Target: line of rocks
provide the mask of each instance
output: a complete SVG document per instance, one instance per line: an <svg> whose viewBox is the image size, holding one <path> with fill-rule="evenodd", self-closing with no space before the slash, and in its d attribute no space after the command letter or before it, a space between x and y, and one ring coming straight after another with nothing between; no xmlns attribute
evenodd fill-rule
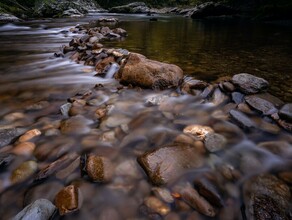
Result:
<svg viewBox="0 0 292 220"><path fill-rule="evenodd" d="M13 219L47 219L65 216L74 217L70 213L89 215L102 218L121 215L125 219L135 217L138 212L151 219L179 219L182 214L194 220L203 216L216 217L223 219L236 219L241 213L249 219L260 219L262 215L274 219L291 219L291 194L289 188L292 183L291 164L291 104L285 104L280 100L266 92L268 81L246 73L237 74L229 79L223 79L213 85L190 77L183 77L179 69L174 76L171 70L178 67L150 60L141 55L129 52L123 49L108 49L101 47L95 52L99 40L90 42L96 36L106 36L110 29L103 32L103 27L78 27L71 30L85 35L70 42L71 52L64 52L68 57L82 63L95 66L99 77L105 76L112 72L122 84L103 85L99 84L89 90L79 92L60 107L60 112L40 118L28 129L6 129L0 131L0 174L3 179L0 183L1 216L10 216L20 209L18 204L8 205L16 188L20 188L23 203L26 207ZM110 194L114 198L125 198L128 207L127 212L123 212L124 205L116 203L118 212L109 207L99 209L95 206L106 200ZM25 115L11 113L3 118L10 122L26 119ZM38 105L32 110L37 112L46 109L49 105ZM105 188L106 193L99 191L101 186ZM241 211L241 200L246 208ZM153 91L148 88L167 89ZM120 66L112 71L113 64Z"/></svg>

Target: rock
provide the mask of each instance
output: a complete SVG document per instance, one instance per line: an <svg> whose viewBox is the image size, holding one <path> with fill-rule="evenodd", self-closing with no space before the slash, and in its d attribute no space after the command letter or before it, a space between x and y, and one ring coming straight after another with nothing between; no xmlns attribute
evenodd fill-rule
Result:
<svg viewBox="0 0 292 220"><path fill-rule="evenodd" d="M114 33L119 35L123 37L126 37L128 35L126 30L125 30L121 28L116 28L112 30L113 32Z"/></svg>
<svg viewBox="0 0 292 220"><path fill-rule="evenodd" d="M84 16L81 12L76 9L70 8L70 9L63 11L62 16L63 17L80 17Z"/></svg>
<svg viewBox="0 0 292 220"><path fill-rule="evenodd" d="M122 67L116 76L117 80L118 78L122 84L130 84L141 87L145 88L160 89L165 89L171 87L177 87L180 83L183 78L183 72L178 66L170 64L163 63L156 61L147 59L146 57L140 54L135 53L131 53L126 64Z"/></svg>
<svg viewBox="0 0 292 220"><path fill-rule="evenodd" d="M177 186L174 190L180 194L182 199L193 208L197 211L205 215L210 217L214 217L216 214L216 212L214 208L204 197L200 196L198 192L192 187L190 183L187 183L181 186Z"/></svg>
<svg viewBox="0 0 292 220"><path fill-rule="evenodd" d="M292 122L292 103L288 103L290 104L285 104L280 110L278 113L281 119L286 120L290 122Z"/></svg>
<svg viewBox="0 0 292 220"><path fill-rule="evenodd" d="M182 92L186 93L193 94L193 91L191 90L200 90L204 89L209 85L206 82L192 78L193 77L186 77L183 82L181 86L181 88Z"/></svg>
<svg viewBox="0 0 292 220"><path fill-rule="evenodd" d="M227 102L228 100L228 98L224 93L220 92L222 91L218 88L217 87L213 93L211 100L211 102L215 105L219 105Z"/></svg>
<svg viewBox="0 0 292 220"><path fill-rule="evenodd" d="M119 22L120 21L116 18L115 18L111 17L113 18L102 17L98 19L97 22L103 24L110 23L115 24Z"/></svg>
<svg viewBox="0 0 292 220"><path fill-rule="evenodd" d="M4 153L0 153L0 170L1 172L3 168L4 169L9 166L11 162L15 159L15 156L11 154Z"/></svg>
<svg viewBox="0 0 292 220"><path fill-rule="evenodd" d="M27 129L17 128L12 128L10 129L0 129L0 148L5 146L11 143L16 140L16 138L23 134L26 130Z"/></svg>
<svg viewBox="0 0 292 220"><path fill-rule="evenodd" d="M268 89L267 88L269 84L267 81L262 78L257 77L247 73L243 73L239 74L233 75L232 82L239 90L245 94L254 94L262 91L266 89Z"/></svg>
<svg viewBox="0 0 292 220"><path fill-rule="evenodd" d="M203 166L203 161L201 155L197 152L195 148L184 144L174 144L165 146L149 151L138 157L138 161L141 166L142 167L153 184L158 185L165 184L172 180L187 170L191 168L197 168ZM171 160L168 159L171 158Z"/></svg>
<svg viewBox="0 0 292 220"><path fill-rule="evenodd" d="M54 174L68 165L74 160L78 157L76 153L69 153L71 154L67 154L57 160L45 167L41 170L39 172L36 176L34 180L37 181L42 181L48 178L52 175Z"/></svg>
<svg viewBox="0 0 292 220"><path fill-rule="evenodd" d="M258 146L267 150L274 154L282 157L283 158L292 158L292 145L285 141L268 141L266 142L262 142L258 144Z"/></svg>
<svg viewBox="0 0 292 220"><path fill-rule="evenodd" d="M243 102L244 100L244 94L243 94L239 92L234 92L230 95L232 96L232 101L237 104L239 104Z"/></svg>
<svg viewBox="0 0 292 220"><path fill-rule="evenodd" d="M224 82L222 85L222 86L224 90L225 91L229 92L233 92L235 89L234 85L232 83L228 82Z"/></svg>
<svg viewBox="0 0 292 220"><path fill-rule="evenodd" d="M93 124L93 121L88 119L83 116L79 115L71 117L70 118L61 122L60 129L63 134L85 134L89 132L90 130L90 129L89 125Z"/></svg>
<svg viewBox="0 0 292 220"><path fill-rule="evenodd" d="M46 220L51 218L54 213L56 209L56 208L49 200L45 199L40 199L27 206L12 219L15 220L30 220L34 219L41 220Z"/></svg>
<svg viewBox="0 0 292 220"><path fill-rule="evenodd" d="M151 95L147 97L146 98L145 105L148 106L158 106L163 102L168 100L169 98L169 96L165 95Z"/></svg>
<svg viewBox="0 0 292 220"><path fill-rule="evenodd" d="M224 5L220 3L207 2L196 6L196 8L192 10L191 18L196 19L200 19L205 18L211 16L233 15L238 11L226 5Z"/></svg>
<svg viewBox="0 0 292 220"><path fill-rule="evenodd" d="M250 106L254 109L265 115L271 115L278 112L278 111L272 103L261 98L256 95L245 96L245 100L248 104Z"/></svg>
<svg viewBox="0 0 292 220"><path fill-rule="evenodd" d="M252 178L245 182L243 189L244 201L246 208L245 212L246 212L247 219L253 220L256 219L280 219L287 220L291 218L287 214L290 210L290 205L289 201L291 198L291 194L288 186L282 181L276 177L272 175L268 174L263 174Z"/></svg>
<svg viewBox="0 0 292 220"><path fill-rule="evenodd" d="M55 199L55 204L58 209L61 216L73 212L77 211L81 207L83 198L82 197L80 189L74 185L69 185L61 190L56 196Z"/></svg>
<svg viewBox="0 0 292 220"><path fill-rule="evenodd" d="M21 142L26 142L40 135L41 135L41 131L38 129L33 129L26 132L26 133L19 137L18 141Z"/></svg>
<svg viewBox="0 0 292 220"><path fill-rule="evenodd" d="M211 127L199 125L190 125L186 127L185 127L183 131L184 133L189 134L190 134L201 140L203 140L206 136L207 134L211 133L215 132L214 131Z"/></svg>
<svg viewBox="0 0 292 220"><path fill-rule="evenodd" d="M160 200L157 198L153 196L149 196L144 200L144 204L145 204L147 208L149 208L151 212L157 213L163 216L167 215L170 211L170 208Z"/></svg>
<svg viewBox="0 0 292 220"><path fill-rule="evenodd" d="M1 13L0 11L0 23L4 23L17 22L18 22L22 20L13 15L5 13Z"/></svg>
<svg viewBox="0 0 292 220"><path fill-rule="evenodd" d="M153 188L152 189L152 190L155 196L167 203L173 203L174 201L174 200L173 196L172 196L170 191L166 188L159 187L155 187Z"/></svg>
<svg viewBox="0 0 292 220"><path fill-rule="evenodd" d="M23 163L12 172L10 179L12 183L17 183L21 182L25 180L29 177L36 172L38 166L36 162L34 161L27 161Z"/></svg>
<svg viewBox="0 0 292 220"><path fill-rule="evenodd" d="M66 117L69 117L69 111L72 106L72 104L70 103L65 103L67 104L63 104L60 108L61 114Z"/></svg>
<svg viewBox="0 0 292 220"><path fill-rule="evenodd" d="M18 144L13 148L12 152L17 155L28 155L26 156L32 155L32 154L35 149L35 147L36 147L34 143L30 142L22 142Z"/></svg>
<svg viewBox="0 0 292 220"><path fill-rule="evenodd" d="M108 158L100 156L94 155L89 155L86 160L86 165L85 170L90 179L94 182L106 182L110 181L113 175L113 166L111 162Z"/></svg>
<svg viewBox="0 0 292 220"><path fill-rule="evenodd" d="M36 3L35 10L35 14L36 16L45 17L52 17L65 15L65 16L69 15L69 16L78 14L77 15L79 16L87 13L90 11L98 10L99 7L94 1L90 0L77 0L73 2L74 1L66 0L53 0L49 1L37 1Z"/></svg>
<svg viewBox="0 0 292 220"><path fill-rule="evenodd" d="M223 207L224 205L222 197L219 193L218 189L214 186L211 182L204 178L202 178L194 181L194 184L198 191L200 195L201 195L213 205L219 207Z"/></svg>
<svg viewBox="0 0 292 220"><path fill-rule="evenodd" d="M252 128L256 127L255 123L248 117L243 113L239 111L235 110L231 110L230 113L231 118L241 127L244 128Z"/></svg>
<svg viewBox="0 0 292 220"><path fill-rule="evenodd" d="M204 142L206 149L210 152L215 152L219 151L223 149L227 143L227 141L225 137L219 134L215 133L209 133L205 135Z"/></svg>
<svg viewBox="0 0 292 220"><path fill-rule="evenodd" d="M124 5L110 8L109 11L111 13L146 13L150 12L150 8L143 2L134 2L127 5Z"/></svg>

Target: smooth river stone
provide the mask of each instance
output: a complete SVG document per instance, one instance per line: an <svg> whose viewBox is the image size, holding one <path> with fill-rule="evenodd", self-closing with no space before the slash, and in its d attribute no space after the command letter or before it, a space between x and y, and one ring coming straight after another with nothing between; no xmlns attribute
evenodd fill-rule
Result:
<svg viewBox="0 0 292 220"><path fill-rule="evenodd" d="M82 134L86 134L91 131L90 130L89 124L90 126L93 122L93 121L88 119L83 116L79 115L76 116L72 117L71 117L68 119L61 122L60 129L63 134L78 134L76 135Z"/></svg>
<svg viewBox="0 0 292 220"><path fill-rule="evenodd" d="M214 131L211 127L199 125L190 125L186 127L185 127L183 131L186 134L190 134L199 139L202 140L205 138L208 133L213 133Z"/></svg>
<svg viewBox="0 0 292 220"><path fill-rule="evenodd" d="M291 195L289 187L283 181L272 175L268 174L264 174L252 178L245 182L243 189L244 201L246 208L245 212L246 212L247 219L251 220L274 219L285 220L292 219L288 215L289 211L291 211L290 204Z"/></svg>
<svg viewBox="0 0 292 220"><path fill-rule="evenodd" d="M272 103L266 100L261 98L256 95L245 96L245 100L248 104L250 106L254 109L265 115L271 115L277 112L279 112L278 111Z"/></svg>
<svg viewBox="0 0 292 220"><path fill-rule="evenodd" d="M210 152L216 152L222 150L225 146L227 142L226 138L222 135L215 133L208 133L205 137L204 142L206 149Z"/></svg>
<svg viewBox="0 0 292 220"><path fill-rule="evenodd" d="M11 143L19 136L23 134L26 130L27 129L19 128L14 128L10 129L0 129L0 148L5 146Z"/></svg>
<svg viewBox="0 0 292 220"><path fill-rule="evenodd" d="M267 81L262 78L257 77L247 73L241 73L233 76L232 81L233 84L237 87L238 87L240 91L246 94L254 94L266 89L268 89L267 88L269 84Z"/></svg>
<svg viewBox="0 0 292 220"><path fill-rule="evenodd" d="M51 218L51 217L54 213L56 209L56 208L49 200L45 199L40 199L27 206L12 219L13 220L47 220Z"/></svg>
<svg viewBox="0 0 292 220"><path fill-rule="evenodd" d="M254 122L248 117L243 113L239 111L233 110L231 110L230 113L230 115L235 122L239 124L242 128L252 128L256 126Z"/></svg>
<svg viewBox="0 0 292 220"><path fill-rule="evenodd" d="M35 148L36 147L34 143L30 142L22 142L18 144L12 149L12 151L13 153L17 155L32 155L33 152Z"/></svg>
<svg viewBox="0 0 292 220"><path fill-rule="evenodd" d="M85 168L86 172L90 178L93 182L106 182L110 181L113 175L113 166L111 162L108 158L96 155L91 155L93 154L89 155L86 161L86 166Z"/></svg>
<svg viewBox="0 0 292 220"><path fill-rule="evenodd" d="M33 129L26 132L26 133L19 137L18 141L21 142L26 142L32 139L37 136L41 135L41 131L38 129Z"/></svg>
<svg viewBox="0 0 292 220"><path fill-rule="evenodd" d="M37 168L37 163L34 161L27 161L23 163L13 171L10 178L12 183L17 183L21 182L25 180L29 177L34 173L36 172Z"/></svg>
<svg viewBox="0 0 292 220"><path fill-rule="evenodd" d="M197 211L204 215L211 217L213 217L216 215L216 211L214 207L192 187L190 183L186 183L186 184L180 186L176 186L174 189L175 193L178 193L184 201Z"/></svg>
<svg viewBox="0 0 292 220"><path fill-rule="evenodd" d="M55 199L55 204L58 209L61 216L76 211L81 208L83 198L82 197L80 189L74 185L69 185L61 190L56 196Z"/></svg>
<svg viewBox="0 0 292 220"><path fill-rule="evenodd" d="M144 201L144 203L152 212L157 213L163 216L167 215L170 211L170 209L167 205L157 198L153 196L148 196Z"/></svg>
<svg viewBox="0 0 292 220"><path fill-rule="evenodd" d="M279 114L280 118L286 120L290 122L292 122L292 103L288 103L290 104L285 104L280 110L278 114Z"/></svg>
<svg viewBox="0 0 292 220"><path fill-rule="evenodd" d="M4 153L0 153L0 171L5 168L9 166L11 162L15 159L15 155L11 154Z"/></svg>
<svg viewBox="0 0 292 220"><path fill-rule="evenodd" d="M138 157L138 161L141 166L144 170L153 184L158 185L165 184L174 179L180 175L188 169L201 167L203 164L203 158L194 147L183 144L173 144L171 145L163 146L163 147L149 151Z"/></svg>

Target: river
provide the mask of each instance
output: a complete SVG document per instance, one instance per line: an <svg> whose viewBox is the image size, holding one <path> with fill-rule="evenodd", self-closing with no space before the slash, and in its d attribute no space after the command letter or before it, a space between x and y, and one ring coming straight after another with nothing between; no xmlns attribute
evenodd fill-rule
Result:
<svg viewBox="0 0 292 220"><path fill-rule="evenodd" d="M67 30L79 24L85 24L94 19L105 16L115 17L121 20L116 26L126 29L129 35L125 40L102 42L107 47L116 47L143 54L151 59L178 65L183 69L185 75L212 83L221 78L239 73L250 73L264 78L270 82L269 92L287 102L292 102L292 59L291 28L279 25L225 20L207 20L201 21L175 16L156 16L157 21L150 21L148 16L142 15L91 14L83 18L41 19L0 26L0 104L0 129L22 128L29 129L39 129L42 134L28 142L35 146L30 153L15 150L19 144L19 141L0 148L0 155L9 154L17 155L6 170L0 170L0 209L1 219L8 219L17 214L24 206L40 198L46 198L53 201L56 194L62 187L72 184L80 187L84 200L82 207L79 212L63 217L55 214L54 219L163 219L165 209L170 217L164 219L207 219L193 210L180 198L174 202L176 185L186 181L192 181L209 172L211 177L216 171L217 185L220 190L226 206L218 211L218 220L234 215L234 219L241 219L241 210L244 196L241 190L243 183L253 175L268 173L278 175L291 168L291 150L284 148L271 150L267 142L280 140L291 148L291 134L273 126L269 131L258 129L251 131L242 130L230 123L225 110L202 102L191 96L179 96L176 91L154 91L135 89L121 89L115 80L96 77L92 67L75 63L66 58L54 57L54 53L76 36ZM159 194L161 189L154 188L135 159L150 149L170 144L174 141L194 142L194 148L201 154L202 165L198 168L182 172L165 187L166 192ZM79 163L79 156L90 153L98 154L110 160L114 169L110 183L92 183L87 179L80 178ZM226 148L218 153L211 153L203 149L201 140L184 136L183 128L193 124L205 125L226 136ZM38 172L16 185L11 178L11 173L25 161L36 161ZM70 156L65 158L66 164L59 167L44 181L32 181L36 174L64 155ZM59 108L73 96L73 109L70 114L78 119L64 126L65 117L60 114ZM108 112L108 116L102 120L96 116L96 107ZM154 101L157 95L167 97L162 107ZM160 206L154 198L154 205L148 200L153 200L153 195L167 203ZM260 117L249 114L258 124L264 123ZM104 84L100 90L91 90L96 84ZM172 197L170 203L166 202L168 196ZM271 119L262 118L270 124ZM157 211L150 210L147 204Z"/></svg>

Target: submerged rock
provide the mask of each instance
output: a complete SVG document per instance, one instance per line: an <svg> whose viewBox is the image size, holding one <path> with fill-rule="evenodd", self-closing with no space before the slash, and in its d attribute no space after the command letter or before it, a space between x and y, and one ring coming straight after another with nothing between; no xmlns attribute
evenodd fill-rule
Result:
<svg viewBox="0 0 292 220"><path fill-rule="evenodd" d="M210 152L216 152L222 150L225 146L227 142L226 138L222 135L215 133L209 133L205 136L204 141L204 142L206 149Z"/></svg>
<svg viewBox="0 0 292 220"><path fill-rule="evenodd" d="M269 84L267 81L262 78L257 77L247 73L241 73L233 76L232 81L235 86L242 92L246 94L254 94L264 90L267 89L267 88Z"/></svg>
<svg viewBox="0 0 292 220"><path fill-rule="evenodd" d="M290 122L292 122L292 103L288 103L290 104L285 104L280 110L278 114L279 114L280 118L281 118Z"/></svg>
<svg viewBox="0 0 292 220"><path fill-rule="evenodd" d="M231 118L237 123L238 123L239 126L243 128L251 128L256 127L256 124L248 117L243 113L239 111L233 110L231 110L230 113Z"/></svg>
<svg viewBox="0 0 292 220"><path fill-rule="evenodd" d="M120 70L116 76L117 80L118 78L122 84L130 84L138 86L145 88L162 89L179 86L180 83L183 78L183 72L178 66L147 59L146 57L140 54L135 53L131 53L128 58L127 62Z"/></svg>
<svg viewBox="0 0 292 220"><path fill-rule="evenodd" d="M36 172L37 168L37 163L34 161L27 161L23 163L12 172L10 179L12 183L17 183L21 182L25 180L29 177Z"/></svg>
<svg viewBox="0 0 292 220"><path fill-rule="evenodd" d="M27 129L17 128L13 128L9 129L0 129L0 148L5 146L13 142L18 137L23 134L26 130Z"/></svg>
<svg viewBox="0 0 292 220"><path fill-rule="evenodd" d="M56 209L56 208L49 200L45 199L40 199L27 206L12 219L15 220L31 220L35 219L40 220L46 220L51 218L54 213Z"/></svg>
<svg viewBox="0 0 292 220"><path fill-rule="evenodd" d="M152 183L156 185L160 185L165 184L172 180L181 174L185 171L191 168L197 168L203 166L203 159L200 154L194 147L182 144L173 144L156 149L145 153L139 157L138 156L138 161L150 179Z"/></svg>
<svg viewBox="0 0 292 220"><path fill-rule="evenodd" d="M5 13L0 13L0 23L4 23L15 22L21 21L22 20L13 15Z"/></svg>
<svg viewBox="0 0 292 220"><path fill-rule="evenodd" d="M55 204L56 206L59 210L60 215L64 215L76 211L81 208L82 202L82 197L81 192L79 188L73 185L69 185L61 190L56 196L55 199Z"/></svg>
<svg viewBox="0 0 292 220"><path fill-rule="evenodd" d="M256 95L245 96L245 100L248 104L250 106L254 109L265 115L271 115L277 112L279 112L278 111L272 103L266 100L261 98Z"/></svg>
<svg viewBox="0 0 292 220"><path fill-rule="evenodd" d="M252 178L245 183L243 188L244 196L244 203L245 201L247 219L252 220L277 219L286 220L290 219L289 214L287 214L291 211L289 201L291 198L291 194L289 188L283 181L272 175L268 174L264 174Z"/></svg>

